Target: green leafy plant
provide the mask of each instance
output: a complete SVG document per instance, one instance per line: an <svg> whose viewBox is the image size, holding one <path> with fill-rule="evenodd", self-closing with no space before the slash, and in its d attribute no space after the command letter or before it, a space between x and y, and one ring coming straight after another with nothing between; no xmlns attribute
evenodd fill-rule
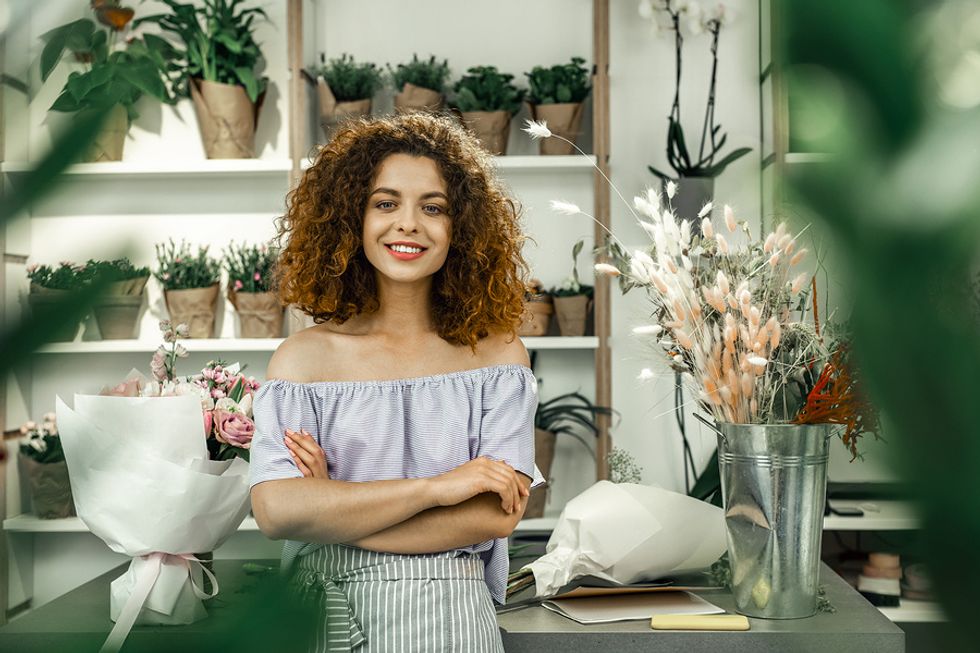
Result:
<svg viewBox="0 0 980 653"><path fill-rule="evenodd" d="M584 246L584 240L580 239L574 245L572 251L572 273L561 285L551 289L550 294L557 297L564 297L580 295L584 294L591 297L594 291L594 287L590 285L584 285L580 281L577 269L577 258Z"/></svg>
<svg viewBox="0 0 980 653"><path fill-rule="evenodd" d="M237 245L232 241L223 253L222 265L228 274L228 282L230 287L237 292L257 293L272 291L272 272L278 257L279 252L277 248L271 248L264 244L258 246L254 245Z"/></svg>
<svg viewBox="0 0 980 653"><path fill-rule="evenodd" d="M550 67L535 66L529 73L523 73L528 77L529 89L528 97L529 101L535 104L575 103L583 101L588 95L590 90L589 69L583 66L585 59L578 57L571 57L571 63L554 65Z"/></svg>
<svg viewBox="0 0 980 653"><path fill-rule="evenodd" d="M165 290L173 290L208 287L220 281L220 262L208 256L208 246L200 246L196 255L192 256L190 245L182 240L178 247L171 238L167 244L156 244L155 248L159 269L152 274L162 284Z"/></svg>
<svg viewBox="0 0 980 653"><path fill-rule="evenodd" d="M134 25L153 23L182 42L183 50L174 48L177 65L173 68L177 73L174 88L175 95L189 96L188 79L196 79L242 86L251 101L255 103L267 87L268 78L257 75L256 71L264 60L259 46L254 38L254 20L259 17L269 20L262 8L242 8L243 0L204 0L200 7L171 0L160 0L170 8L171 13L153 15L135 21Z"/></svg>
<svg viewBox="0 0 980 653"><path fill-rule="evenodd" d="M71 262L63 261L56 267L45 265L32 264L27 267L27 275L32 285L36 285L50 290L76 290L86 286L91 277L84 265L77 265Z"/></svg>
<svg viewBox="0 0 980 653"><path fill-rule="evenodd" d="M110 282L121 281L150 276L150 269L146 267L135 267L127 257L113 260L88 260L85 265L85 270L90 278L98 278Z"/></svg>
<svg viewBox="0 0 980 653"><path fill-rule="evenodd" d="M440 64L432 54L428 60L421 60L414 53L412 60L406 64L399 63L395 69L391 68L390 64L387 66L392 85L397 91L401 90L406 82L441 93L443 92L448 81L450 72L447 60L443 60Z"/></svg>
<svg viewBox="0 0 980 653"><path fill-rule="evenodd" d="M461 77L454 85L455 105L462 112L485 111L489 112L501 110L516 114L526 91L517 87L512 83L513 75L499 72L495 66L476 66L468 69L467 74Z"/></svg>
<svg viewBox="0 0 980 653"><path fill-rule="evenodd" d="M311 69L309 73L314 79L319 76L323 77L338 102L347 102L372 98L375 93L383 86L382 72L374 63L370 62L357 63L350 54L345 53L339 58L335 58L325 62L325 57L321 53L321 65Z"/></svg>
<svg viewBox="0 0 980 653"><path fill-rule="evenodd" d="M61 93L52 105L51 110L65 112L77 112L88 109L104 111L116 105L124 106L130 122L139 116L133 105L145 94L169 104L176 102L167 89L169 62L173 55L173 48L164 40L154 35L146 35L141 38L124 37L134 11L106 1L94 9L102 30L92 19L82 18L47 32L40 37L46 43L41 53L40 69L42 81L46 81L66 51L71 53L76 61L84 64L87 70L71 72Z"/></svg>
<svg viewBox="0 0 980 653"><path fill-rule="evenodd" d="M597 406L579 392L572 392L559 395L539 404L535 414L535 427L560 435L567 435L581 442L594 458L595 454L588 441L583 437L582 432L590 434L593 438L598 437L599 431L595 421L599 415L613 416L619 413L608 407Z"/></svg>

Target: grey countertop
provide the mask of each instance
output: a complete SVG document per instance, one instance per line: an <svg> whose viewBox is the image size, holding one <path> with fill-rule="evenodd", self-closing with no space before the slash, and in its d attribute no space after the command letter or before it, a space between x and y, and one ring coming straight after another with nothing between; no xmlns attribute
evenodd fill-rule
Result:
<svg viewBox="0 0 980 653"><path fill-rule="evenodd" d="M752 619L749 632L680 632L651 630L647 620L583 626L538 606L498 615L507 653L531 652L536 653L586 651L632 652L741 652L902 653L905 649L903 633L826 566L821 575L830 601L838 610L833 614L822 613L807 619L780 621ZM264 594L260 580L243 572L241 560L215 560L214 565L222 593L209 606L210 618L187 626L136 626L121 653L177 651L183 653L233 650L237 653L288 649L265 643L270 640L279 644L304 621L285 609L275 610L276 598ZM0 652L9 653L97 651L113 625L109 619L109 584L126 569L119 567L0 628ZM722 590L700 593L708 600L729 611L733 608L731 596ZM279 561L254 561L274 567Z"/></svg>

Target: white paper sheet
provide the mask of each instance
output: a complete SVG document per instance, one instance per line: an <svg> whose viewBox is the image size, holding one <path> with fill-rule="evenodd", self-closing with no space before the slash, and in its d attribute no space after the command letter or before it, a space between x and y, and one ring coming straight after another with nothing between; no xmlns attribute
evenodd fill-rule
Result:
<svg viewBox="0 0 980 653"><path fill-rule="evenodd" d="M649 620L653 615L678 614L719 614L725 612L721 608L695 595L685 592L660 592L640 594L622 594L612 596L550 600L542 603L543 607L583 624L591 624L635 620Z"/></svg>

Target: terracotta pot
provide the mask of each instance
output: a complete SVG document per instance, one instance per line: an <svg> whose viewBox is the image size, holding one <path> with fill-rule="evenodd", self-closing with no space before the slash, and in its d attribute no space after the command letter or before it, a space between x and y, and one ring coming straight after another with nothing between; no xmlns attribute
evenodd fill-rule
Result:
<svg viewBox="0 0 980 653"><path fill-rule="evenodd" d="M189 327L189 338L213 338L216 309L216 302L219 292L219 284L215 283L209 287L177 290L165 290L164 295L171 322L175 325L186 323Z"/></svg>
<svg viewBox="0 0 980 653"><path fill-rule="evenodd" d="M122 157L126 134L128 133L129 123L127 111L123 105L117 104L109 109L104 123L91 144L85 151L82 157L82 162L122 161Z"/></svg>
<svg viewBox="0 0 980 653"><path fill-rule="evenodd" d="M264 96L264 92L254 104L249 98L242 86L196 79L190 79L191 96L206 156L209 159L232 159L255 158L254 137L259 112Z"/></svg>
<svg viewBox="0 0 980 653"><path fill-rule="evenodd" d="M589 311L592 301L587 295L574 295L564 297L554 296L555 310L558 318L559 330L562 336L581 336L585 335Z"/></svg>
<svg viewBox="0 0 980 653"><path fill-rule="evenodd" d="M549 130L553 133L575 143L577 138L581 134L580 128L583 112L584 103L563 103L534 105L526 102L530 115L536 120L545 121ZM545 155L569 155L575 152L574 147L570 144L556 138L540 139L540 154Z"/></svg>
<svg viewBox="0 0 980 653"><path fill-rule="evenodd" d="M506 111L487 112L477 111L475 112L465 112L461 114L464 125L472 131L480 141L484 148L492 154L505 155L508 141L511 114Z"/></svg>
<svg viewBox="0 0 980 653"><path fill-rule="evenodd" d="M394 95L394 105L396 113L415 111L440 112L444 106L445 99L442 93L406 82L401 91Z"/></svg>
<svg viewBox="0 0 980 653"><path fill-rule="evenodd" d="M371 115L372 99L368 98L359 100L338 102L325 80L322 76L317 78L317 91L319 103L320 123L327 140L331 139L338 126L345 120Z"/></svg>
<svg viewBox="0 0 980 653"><path fill-rule="evenodd" d="M518 330L518 336L545 336L548 332L554 310L554 306L551 295L537 295L525 302L525 310L524 319Z"/></svg>
<svg viewBox="0 0 980 653"><path fill-rule="evenodd" d="M58 324L50 336L50 342L67 342L75 340L81 320L67 320L58 307L71 295L70 291L45 288L32 283L28 300L33 320L49 325L53 322Z"/></svg>
<svg viewBox="0 0 980 653"><path fill-rule="evenodd" d="M76 512L72 496L68 470L66 462L48 463L43 464L23 455L18 455L19 471L22 478L26 478L29 486L34 514L43 519L56 519L75 516Z"/></svg>
<svg viewBox="0 0 980 653"><path fill-rule="evenodd" d="M535 464L546 480L550 480L550 472L554 456L556 437L555 433L535 427ZM523 518L537 518L542 517L547 499L550 485L532 489Z"/></svg>
<svg viewBox="0 0 980 653"><path fill-rule="evenodd" d="M272 292L262 292L254 293L229 290L228 297L230 301L235 308L240 320L240 338L281 338L284 318L284 311L279 301L277 294Z"/></svg>

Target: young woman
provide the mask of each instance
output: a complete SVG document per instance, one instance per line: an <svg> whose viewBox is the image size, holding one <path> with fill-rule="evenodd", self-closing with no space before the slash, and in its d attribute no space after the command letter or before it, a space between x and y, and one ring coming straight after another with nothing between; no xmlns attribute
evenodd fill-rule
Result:
<svg viewBox="0 0 980 653"><path fill-rule="evenodd" d="M274 354L254 402L256 429L251 451L252 508L260 529L272 538L284 539L283 566L294 570L293 580L322 607L324 618L316 637L316 651L502 651L492 602L504 603L508 566L507 539L523 514L530 488L544 481L534 467L533 418L537 405L536 381L516 329L522 317L527 272L517 211L496 180L491 158L453 118L418 113L353 122L324 147L291 196L278 234L285 243L277 271L280 298L312 315L317 325L289 337Z"/></svg>

